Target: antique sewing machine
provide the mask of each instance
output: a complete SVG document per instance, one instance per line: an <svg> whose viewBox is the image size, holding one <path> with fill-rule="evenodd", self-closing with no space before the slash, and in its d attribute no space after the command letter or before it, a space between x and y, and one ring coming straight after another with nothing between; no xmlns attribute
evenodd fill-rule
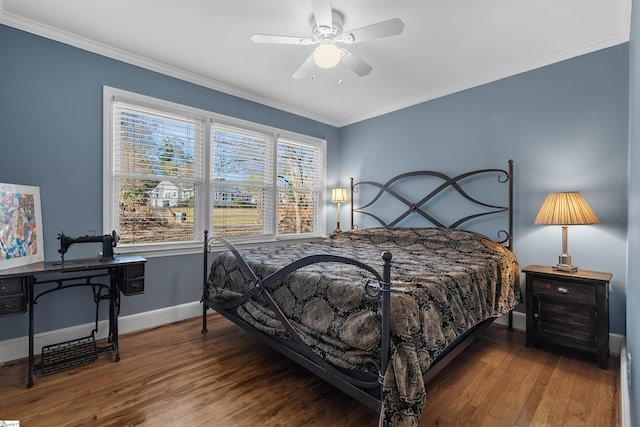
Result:
<svg viewBox="0 0 640 427"><path fill-rule="evenodd" d="M115 248L119 239L119 237L114 229L111 234L103 235L87 235L74 238L65 235L64 233L58 234L58 240L60 240L60 247L58 251L61 255L62 263L64 263L64 256L70 246L79 243L102 243L103 248L102 251L101 261L108 260L113 260L114 258L113 248Z"/></svg>

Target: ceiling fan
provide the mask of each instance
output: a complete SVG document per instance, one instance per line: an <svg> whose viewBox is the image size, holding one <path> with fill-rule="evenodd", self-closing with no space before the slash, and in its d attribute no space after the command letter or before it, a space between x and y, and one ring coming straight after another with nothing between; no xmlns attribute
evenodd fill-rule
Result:
<svg viewBox="0 0 640 427"><path fill-rule="evenodd" d="M315 65L322 68L333 68L341 62L349 67L361 77L371 73L372 67L344 47L338 47L337 44L351 44L401 34L404 28L404 23L398 17L343 33L343 16L332 9L331 0L311 0L313 12L312 29L312 37L300 37L279 35L255 34L250 38L255 42L260 43L291 44L296 45L318 45L313 52L293 74L291 78L300 79L308 75Z"/></svg>

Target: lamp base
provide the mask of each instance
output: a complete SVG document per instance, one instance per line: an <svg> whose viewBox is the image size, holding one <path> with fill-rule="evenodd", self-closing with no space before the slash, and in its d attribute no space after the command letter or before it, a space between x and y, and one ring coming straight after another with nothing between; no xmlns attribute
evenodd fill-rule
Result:
<svg viewBox="0 0 640 427"><path fill-rule="evenodd" d="M558 264L558 265L552 267L554 270L572 273L574 273L578 271L578 267L573 265L562 264Z"/></svg>
<svg viewBox="0 0 640 427"><path fill-rule="evenodd" d="M573 265L571 256L566 253L566 244L563 244L564 251L558 258L558 264L552 268L555 270L573 273L578 271L578 266Z"/></svg>
<svg viewBox="0 0 640 427"><path fill-rule="evenodd" d="M337 222L337 226L333 231L334 234L338 234L342 233L342 230L340 228L340 222Z"/></svg>

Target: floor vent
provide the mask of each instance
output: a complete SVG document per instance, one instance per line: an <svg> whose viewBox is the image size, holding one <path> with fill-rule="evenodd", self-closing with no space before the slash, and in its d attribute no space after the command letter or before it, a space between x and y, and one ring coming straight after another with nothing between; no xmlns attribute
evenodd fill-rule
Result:
<svg viewBox="0 0 640 427"><path fill-rule="evenodd" d="M94 332L90 336L78 339L66 341L61 343L44 346L42 348L42 354L40 366L41 373L44 375L50 374L75 367L91 363L97 360L97 348L96 348Z"/></svg>

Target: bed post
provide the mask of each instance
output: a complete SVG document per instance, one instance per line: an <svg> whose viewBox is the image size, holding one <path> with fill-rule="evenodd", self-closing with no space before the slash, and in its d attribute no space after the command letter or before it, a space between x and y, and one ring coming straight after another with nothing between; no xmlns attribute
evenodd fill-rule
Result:
<svg viewBox="0 0 640 427"><path fill-rule="evenodd" d="M390 306L391 292L391 262L392 256L391 252L385 251L381 255L384 261L381 288L382 298L381 302L382 306L382 320L381 343L381 362L379 376L379 381L382 387L389 359L390 345L390 322L391 310ZM381 393L381 404L384 396Z"/></svg>
<svg viewBox="0 0 640 427"><path fill-rule="evenodd" d="M509 185L509 225L508 248L513 252L514 248L513 241L513 183L514 177L513 168L514 162L511 158L508 162L508 175ZM508 330L511 331L513 330L513 310L508 311Z"/></svg>
<svg viewBox="0 0 640 427"><path fill-rule="evenodd" d="M354 230L354 204L353 200L354 190L354 180L352 176L350 179L350 198L351 204L350 215L351 219L350 230Z"/></svg>
<svg viewBox="0 0 640 427"><path fill-rule="evenodd" d="M508 175L509 183L509 237L508 235L509 241L509 249L513 252L514 248L513 247L513 185L514 175L513 170L514 166L514 162L511 158L508 162L508 169L509 177Z"/></svg>
<svg viewBox="0 0 640 427"><path fill-rule="evenodd" d="M203 281L202 285L203 287L202 302L203 306L202 315L202 333L207 333L207 318L206 314L207 310L206 296L207 286L208 259L208 230L204 230L204 235L203 268Z"/></svg>

